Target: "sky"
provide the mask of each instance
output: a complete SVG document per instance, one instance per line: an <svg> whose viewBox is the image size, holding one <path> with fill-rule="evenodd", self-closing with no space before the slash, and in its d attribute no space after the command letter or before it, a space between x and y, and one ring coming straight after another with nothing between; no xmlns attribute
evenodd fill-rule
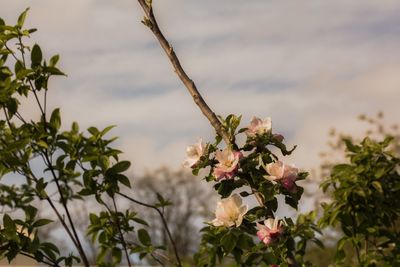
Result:
<svg viewBox="0 0 400 267"><path fill-rule="evenodd" d="M362 113L371 115L384 111L388 123L399 123L400 77L400 2L396 0L367 0L361 1L343 0L329 1L201 0L154 0L154 10L162 29L180 58L183 66L213 110L223 116L231 113L243 115L243 128L247 125L253 115L260 117L272 117L274 131L284 135L289 145L298 144L296 152L286 161L306 170L319 166L319 152L325 150L329 130L333 127L349 133L362 133L364 128L355 118ZM185 148L201 137L205 140L213 141L213 130L191 99L188 93L177 77L151 32L140 21L144 17L137 1L75 0L66 1L52 0L0 0L0 17L11 23L15 22L19 14L27 7L31 8L26 23L28 27L38 28L38 32L32 35L31 42L39 43L46 57L60 53L60 67L69 77L56 77L50 84L49 106L61 108L64 128L76 120L82 127L118 125L112 133L120 137L116 144L124 153L123 157L133 162L133 172L138 174L164 165L179 168L185 156ZM26 114L39 114L29 101L24 108Z"/></svg>

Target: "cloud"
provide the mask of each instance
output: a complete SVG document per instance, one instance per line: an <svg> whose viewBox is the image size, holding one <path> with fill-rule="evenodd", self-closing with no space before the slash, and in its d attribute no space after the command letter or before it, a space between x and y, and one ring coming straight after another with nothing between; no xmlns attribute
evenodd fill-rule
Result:
<svg viewBox="0 0 400 267"><path fill-rule="evenodd" d="M162 28L180 57L184 66L216 113L224 115L231 113L243 114L244 126L252 115L272 116L276 131L283 133L290 144L299 144L298 149L291 161L300 167L310 168L318 164L318 155L325 143L327 132L332 126L352 132L360 132L354 118L360 113L384 110L389 120L395 121L398 110L397 98L400 81L398 77L400 65L399 44L400 4L393 0L376 1L368 0L362 2L343 0L331 2L311 1L304 3L281 1L242 1L236 0L214 1L172 1L155 1L155 11ZM61 53L61 66L69 78L57 78L51 82L50 105L62 107L64 127L77 120L84 126L118 124L113 133L121 137L117 144L133 162L137 172L163 163L178 167L184 155L185 146L202 136L211 140L213 132L174 73L170 64L152 35L140 22L143 16L136 1L77 0L73 1L19 1L3 0L0 16L15 21L18 13L30 4L31 10L27 22L30 26L40 28L31 40L40 43L47 56L56 53ZM36 114L31 103L26 108L26 114Z"/></svg>

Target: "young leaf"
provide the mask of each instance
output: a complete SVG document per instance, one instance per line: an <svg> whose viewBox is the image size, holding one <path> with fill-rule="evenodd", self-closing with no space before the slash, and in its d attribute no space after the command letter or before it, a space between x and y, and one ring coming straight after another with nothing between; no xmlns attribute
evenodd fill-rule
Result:
<svg viewBox="0 0 400 267"><path fill-rule="evenodd" d="M35 44L32 49L31 55L32 67L32 68L41 64L42 58L42 52L39 46L40 45Z"/></svg>
<svg viewBox="0 0 400 267"><path fill-rule="evenodd" d="M29 10L29 8L26 8L28 9L24 9L26 10L22 12L18 18L17 27L18 25L21 29L25 21L27 14L27 13Z"/></svg>
<svg viewBox="0 0 400 267"><path fill-rule="evenodd" d="M15 223L8 214L4 214L3 219L4 228L8 231L12 232L13 231L15 232L16 231L16 227Z"/></svg>
<svg viewBox="0 0 400 267"><path fill-rule="evenodd" d="M54 129L58 130L60 128L61 124L61 119L60 110L61 109L57 108L52 112L50 119L50 124Z"/></svg>
<svg viewBox="0 0 400 267"><path fill-rule="evenodd" d="M145 229L139 229L138 232L138 236L139 240L143 245L150 246L151 244L151 239L148 233Z"/></svg>
<svg viewBox="0 0 400 267"><path fill-rule="evenodd" d="M112 171L115 173L120 173L125 171L128 170L131 164L129 161L121 161L117 163L112 167Z"/></svg>
<svg viewBox="0 0 400 267"><path fill-rule="evenodd" d="M47 219L40 219L36 221L32 226L34 227L38 227L46 225L52 222L53 222L53 220Z"/></svg>
<svg viewBox="0 0 400 267"><path fill-rule="evenodd" d="M237 242L237 238L233 233L229 232L223 236L221 240L221 244L224 250L227 254L231 252L235 247Z"/></svg>

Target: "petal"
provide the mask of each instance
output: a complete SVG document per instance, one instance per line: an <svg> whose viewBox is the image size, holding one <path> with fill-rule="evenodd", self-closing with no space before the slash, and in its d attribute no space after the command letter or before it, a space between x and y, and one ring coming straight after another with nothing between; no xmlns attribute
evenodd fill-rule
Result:
<svg viewBox="0 0 400 267"><path fill-rule="evenodd" d="M274 176L278 179L282 178L282 177L284 173L285 167L283 163L284 162L278 161L276 162L267 164L266 169L266 170L270 176Z"/></svg>
<svg viewBox="0 0 400 267"><path fill-rule="evenodd" d="M232 195L230 196L232 197L230 197L235 205L237 206L235 207L240 207L242 205L242 201L241 197L237 194L236 193Z"/></svg>
<svg viewBox="0 0 400 267"><path fill-rule="evenodd" d="M198 161L198 159L190 157L189 157L185 159L183 163L184 168L185 167L189 167L189 168L195 165Z"/></svg>
<svg viewBox="0 0 400 267"><path fill-rule="evenodd" d="M248 210L248 205L244 205L240 207L239 210L239 211L242 216L246 214Z"/></svg>
<svg viewBox="0 0 400 267"><path fill-rule="evenodd" d="M221 179L225 176L225 174L224 170L220 167L215 167L217 168L214 168L213 174L215 177L217 181Z"/></svg>
<svg viewBox="0 0 400 267"><path fill-rule="evenodd" d="M222 151L219 150L215 152L215 157L217 161L221 163L221 162L225 161L223 159L223 155Z"/></svg>
<svg viewBox="0 0 400 267"><path fill-rule="evenodd" d="M270 176L266 175L265 177L264 175L264 178L272 182L276 180L277 180L279 179L275 176Z"/></svg>
<svg viewBox="0 0 400 267"><path fill-rule="evenodd" d="M270 218L266 220L265 219L264 223L267 228L271 230L272 228L273 230L274 219L272 218Z"/></svg>
<svg viewBox="0 0 400 267"><path fill-rule="evenodd" d="M263 240L263 242L266 244L264 245L269 245L272 241L272 239L268 236L266 236Z"/></svg>
<svg viewBox="0 0 400 267"><path fill-rule="evenodd" d="M263 127L264 127L266 131L270 131L272 128L272 119L269 117L267 117L267 118L263 120Z"/></svg>
<svg viewBox="0 0 400 267"><path fill-rule="evenodd" d="M223 226L224 224L224 223L217 219L213 219L215 220L211 221L211 224L217 227L219 226Z"/></svg>
<svg viewBox="0 0 400 267"><path fill-rule="evenodd" d="M241 225L243 220L243 216L241 215L239 215L235 222L237 228L238 227Z"/></svg>

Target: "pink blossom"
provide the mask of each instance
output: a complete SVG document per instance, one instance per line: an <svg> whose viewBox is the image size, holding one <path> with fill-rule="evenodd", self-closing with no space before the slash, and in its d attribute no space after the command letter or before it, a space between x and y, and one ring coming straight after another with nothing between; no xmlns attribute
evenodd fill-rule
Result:
<svg viewBox="0 0 400 267"><path fill-rule="evenodd" d="M268 245L275 241L280 237L284 230L283 223L283 222L277 219L274 219L270 218L264 221L264 225L258 223L256 224L258 229L257 234L258 238L267 245Z"/></svg>
<svg viewBox="0 0 400 267"><path fill-rule="evenodd" d="M239 165L239 161L243 156L243 154L239 151L233 151L227 148L222 151L217 151L215 157L218 162L218 163L215 167L213 173L217 181L224 178L229 179L233 178L235 175L238 169Z"/></svg>
<svg viewBox="0 0 400 267"><path fill-rule="evenodd" d="M249 126L247 128L246 132L245 132L248 137L254 137L254 136L263 134L269 131L271 131L272 127L271 117L270 119L269 117L263 120L257 117L253 116Z"/></svg>
<svg viewBox="0 0 400 267"><path fill-rule="evenodd" d="M200 160L201 156L203 156L205 150L205 146L201 138L200 138L196 144L188 146L186 150L187 156L183 164L186 168L187 167L193 168L198 161Z"/></svg>
<svg viewBox="0 0 400 267"><path fill-rule="evenodd" d="M271 163L270 163L266 165L265 169L269 175L265 178L269 180L272 181L278 180L283 178L285 171L285 166L283 162L279 161Z"/></svg>
<svg viewBox="0 0 400 267"><path fill-rule="evenodd" d="M286 190L292 193L296 192L297 187L296 186L295 182L298 176L298 169L293 166L287 165L280 161L278 161L266 165L265 168L268 174L268 175L264 177L268 180L272 181L276 181L280 183Z"/></svg>
<svg viewBox="0 0 400 267"><path fill-rule="evenodd" d="M223 226L228 227L235 226L237 227L241 225L244 216L247 212L248 206L242 204L242 200L240 196L234 193L233 195L218 202L215 214L216 218L211 222L214 226Z"/></svg>

